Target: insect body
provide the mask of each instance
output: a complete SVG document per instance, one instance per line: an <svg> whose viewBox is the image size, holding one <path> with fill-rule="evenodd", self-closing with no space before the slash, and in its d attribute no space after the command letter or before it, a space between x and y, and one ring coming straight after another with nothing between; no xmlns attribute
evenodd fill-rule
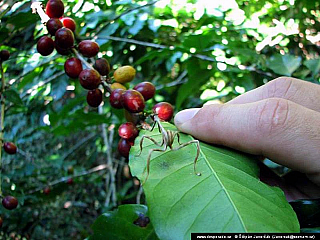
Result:
<svg viewBox="0 0 320 240"><path fill-rule="evenodd" d="M196 163L200 153L200 145L198 140L192 140L185 143L180 144L180 136L178 131L167 130L161 125L160 120L157 116L156 114L153 118L154 119L154 123L151 129L151 131L154 129L155 125L158 125L159 132L161 133L162 137L162 142L159 144L156 140L151 137L146 135L142 136L142 137L140 141L140 152L138 156L140 155L142 151L142 147L144 139L148 139L158 146L164 148L155 149L151 149L149 152L147 160L147 165L146 169L147 171L147 175L144 181L144 182L147 181L149 175L150 167L150 162L152 153L156 151L159 152L165 152L169 146L170 150L175 151L187 146L190 144L195 143L197 147L197 151L196 156L194 160L194 173L200 177L201 173L197 173L196 170ZM179 146L175 148L173 148L173 143L176 136L178 140Z"/></svg>

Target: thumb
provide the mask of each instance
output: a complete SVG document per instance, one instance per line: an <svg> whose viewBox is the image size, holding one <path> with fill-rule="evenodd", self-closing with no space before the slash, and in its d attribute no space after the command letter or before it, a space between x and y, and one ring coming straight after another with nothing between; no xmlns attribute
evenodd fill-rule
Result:
<svg viewBox="0 0 320 240"><path fill-rule="evenodd" d="M315 173L318 174L320 170L320 161L317 160L320 153L319 145L320 143L320 127L317 120L320 118L320 113L304 107L300 105L284 99L275 98L271 98L255 102L243 104L214 104L203 107L199 109L190 109L179 112L175 118L175 124L180 131L193 135L196 138L211 143L222 145L243 151L251 154L262 155L278 163L303 172L311 174Z"/></svg>

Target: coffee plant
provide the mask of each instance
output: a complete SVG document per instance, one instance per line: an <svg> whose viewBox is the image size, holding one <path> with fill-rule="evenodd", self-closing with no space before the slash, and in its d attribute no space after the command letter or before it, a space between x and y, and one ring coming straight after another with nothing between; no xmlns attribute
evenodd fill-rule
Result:
<svg viewBox="0 0 320 240"><path fill-rule="evenodd" d="M233 150L206 144L178 131L172 123L173 115L184 108L199 107L207 103L224 103L279 76L292 76L316 83L320 82L319 35L318 31L320 22L319 3L307 0L257 1L253 0L221 1L169 1L165 0L147 1L64 1L58 0L27 1L4 1L0 3L0 62L1 66L0 171L0 239L190 239L190 232L319 232L319 213L319 200L308 201L304 200L288 203L283 192L260 181L259 170L262 166L256 158ZM265 160L263 166L279 175L291 174L289 169Z"/></svg>

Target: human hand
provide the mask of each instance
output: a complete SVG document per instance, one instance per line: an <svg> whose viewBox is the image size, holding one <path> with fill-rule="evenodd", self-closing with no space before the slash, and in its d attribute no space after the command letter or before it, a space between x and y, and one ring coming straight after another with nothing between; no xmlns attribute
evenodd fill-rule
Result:
<svg viewBox="0 0 320 240"><path fill-rule="evenodd" d="M320 86L309 82L287 77L280 77L256 89L246 93L232 100L225 104L215 104L207 105L201 108L188 109L180 112L175 116L175 124L180 131L193 135L196 138L206 142L215 144L222 145L255 155L261 155L270 159L277 163L306 174L306 175L313 183L312 190L308 189L308 194L304 193L300 196L287 196L288 199L294 199L304 197L320 197Z"/></svg>

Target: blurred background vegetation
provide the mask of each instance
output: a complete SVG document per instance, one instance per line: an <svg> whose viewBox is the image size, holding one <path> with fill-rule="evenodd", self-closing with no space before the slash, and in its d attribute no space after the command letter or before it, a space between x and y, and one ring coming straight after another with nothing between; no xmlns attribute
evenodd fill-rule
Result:
<svg viewBox="0 0 320 240"><path fill-rule="evenodd" d="M4 220L0 235L4 239L83 239L92 233L90 226L101 213L126 203L135 203L140 195L139 182L130 176L127 161L117 153L118 136L117 127L126 120L122 111L111 109L107 98L99 109L90 108L85 100L86 92L76 80L69 79L64 73L63 64L67 57L55 53L43 58L36 50L37 40L47 32L38 15L31 12L31 1L18 1L5 0L0 2L0 49L8 49L11 53L10 59L3 64L8 86L5 119L5 140L16 142L20 153L12 156L5 154L2 159L2 186L4 194L18 197L19 207L11 212L0 206L0 213ZM319 71L320 67L320 2L307 0L236 0L211 1L205 0L165 0L151 1L75 0L65 2L65 15L73 18L77 22L76 39L92 39L100 44L100 56L106 57L115 70L120 65L132 65L138 72L131 86L143 81L150 81L157 87L155 99L147 104L147 109L151 109L154 102L167 101L175 106L175 112L190 107L198 107L208 102L225 102L238 95L255 88L279 76L292 76L316 83L320 81ZM52 191L47 195L42 192L47 185ZM73 177L73 184L67 184L66 179ZM145 200L141 195L141 204Z"/></svg>

